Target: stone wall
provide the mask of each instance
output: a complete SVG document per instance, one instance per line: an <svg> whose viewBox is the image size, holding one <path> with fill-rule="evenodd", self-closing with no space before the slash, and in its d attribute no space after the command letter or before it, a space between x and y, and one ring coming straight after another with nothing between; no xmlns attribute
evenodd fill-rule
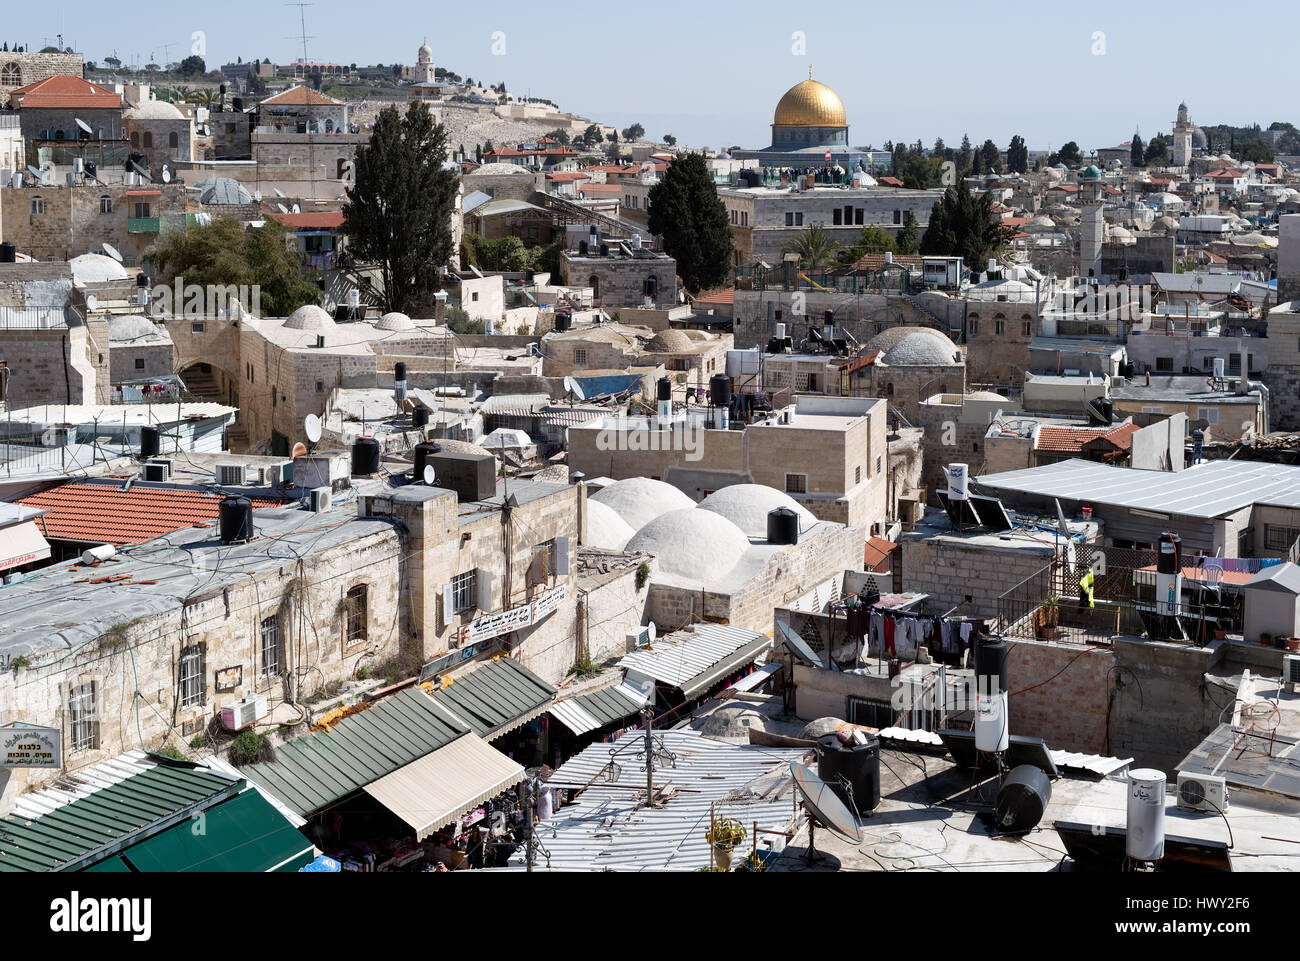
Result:
<svg viewBox="0 0 1300 961"><path fill-rule="evenodd" d="M7 71L11 66L17 69L16 82L0 83L0 104L7 103L13 90L59 75L83 77L83 56L79 53L0 52L0 71Z"/></svg>
<svg viewBox="0 0 1300 961"><path fill-rule="evenodd" d="M15 243L19 251L42 261L65 261L87 252L100 252L105 241L117 248L128 265L139 265L145 253L159 240L159 231L133 232L129 228L136 201L149 203L151 217L185 213L189 207L185 184L173 183L145 188L95 184L0 190L0 203L5 239ZM161 190L159 195L142 198L127 196L127 190ZM32 213L35 198L44 201L44 213ZM100 200L106 197L109 201L107 213Z"/></svg>
<svg viewBox="0 0 1300 961"><path fill-rule="evenodd" d="M656 557L648 554L631 555L627 565L606 575L584 578L579 584L580 595L586 602L581 608L582 616L581 622L589 657L597 664L626 654L626 635L645 622L651 582L658 567ZM648 576L641 589L637 589L637 569L642 562L648 566ZM621 561L622 555L612 555Z"/></svg>
<svg viewBox="0 0 1300 961"><path fill-rule="evenodd" d="M935 536L922 530L901 535L901 557L903 590L929 594L931 609L940 612L956 609L958 615L990 619L998 615L998 597L1052 562L1056 550L1049 541L1041 545L1021 543L1010 546L996 546L996 535L963 537L941 535Z"/></svg>
<svg viewBox="0 0 1300 961"><path fill-rule="evenodd" d="M138 345L127 343L112 343L109 349L109 375L112 384L148 378L161 378L173 374L173 344L163 342Z"/></svg>
<svg viewBox="0 0 1300 961"><path fill-rule="evenodd" d="M1006 386L1017 386L1022 383L1024 373L1029 367L1029 345L1036 332L1035 308L1032 302L1020 303L972 302L967 305L966 327L967 341L966 360L970 384Z"/></svg>
<svg viewBox="0 0 1300 961"><path fill-rule="evenodd" d="M1300 429L1300 299L1290 303L1294 310L1284 311L1276 308L1267 315L1268 335L1266 342L1269 364L1261 379L1269 389L1270 419L1270 431L1292 431ZM1300 297L1300 290L1295 296Z"/></svg>
<svg viewBox="0 0 1300 961"><path fill-rule="evenodd" d="M1043 738L1050 749L1091 754L1111 755L1117 752L1108 741L1107 716L1110 694L1115 682L1107 676L1117 662L1114 652L1109 650L1090 650L1078 644L1032 640L1018 640L1008 644L1008 670L1010 727L1012 734Z"/></svg>
<svg viewBox="0 0 1300 961"><path fill-rule="evenodd" d="M85 404L108 403L110 382L109 369L110 354L107 325L99 322L88 328L82 325L42 330L0 329L0 359L9 365L11 371L7 403L13 409L48 404Z"/></svg>
<svg viewBox="0 0 1300 961"><path fill-rule="evenodd" d="M901 325L934 327L947 333L960 329L960 309L956 310L956 327L945 326L933 315L901 297L872 292L848 293L809 290L753 290L737 289L734 296L733 313L734 348L766 348L769 338L776 336L775 323L786 323L788 335L798 343L808 336L808 325L822 326L826 310L833 311L835 326L863 345L882 330Z"/></svg>
<svg viewBox="0 0 1300 961"><path fill-rule="evenodd" d="M610 257L589 256L585 257L566 252L561 256L560 273L562 283L569 286L592 287L594 303L608 309L641 305L646 295L645 282L652 277L655 282L654 304L659 307L668 307L676 302L676 260L662 254L642 254L630 257L618 254L619 247L614 246Z"/></svg>

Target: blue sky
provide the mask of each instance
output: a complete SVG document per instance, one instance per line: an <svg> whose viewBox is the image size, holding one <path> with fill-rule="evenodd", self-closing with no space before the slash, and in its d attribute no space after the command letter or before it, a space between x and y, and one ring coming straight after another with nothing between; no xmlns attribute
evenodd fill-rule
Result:
<svg viewBox="0 0 1300 961"><path fill-rule="evenodd" d="M1072 138L1088 149L1169 130L1179 100L1187 100L1196 123L1300 121L1300 70L1276 43L1300 32L1300 7L1292 3L1189 1L1172 6L1108 0L1079 3L1014 0L993 4L940 2L795 4L757 1L741 4L666 0L609 2L429 4L403 0L371 4L319 0L305 10L310 58L352 63L409 63L426 36L439 66L558 102L562 108L621 126L639 120L653 137L672 132L683 145L767 145L772 108L786 88L813 73L837 91L845 103L854 145L941 137L954 146L966 131L977 143L990 136L1002 147L1017 132L1034 148L1056 147ZM89 59L162 60L166 43L173 61L189 53L195 31L202 32L209 66L242 56L288 62L301 54L298 6L231 0L220 5L153 5L142 18L113 3L57 7L23 4L6 11L0 40L39 47L59 33Z"/></svg>

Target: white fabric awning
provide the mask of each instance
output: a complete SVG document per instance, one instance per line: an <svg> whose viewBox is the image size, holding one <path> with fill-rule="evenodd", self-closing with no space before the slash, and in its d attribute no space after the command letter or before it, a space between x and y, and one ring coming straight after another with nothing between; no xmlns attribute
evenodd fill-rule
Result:
<svg viewBox="0 0 1300 961"><path fill-rule="evenodd" d="M413 828L419 841L481 804L523 780L525 776L523 767L472 733L467 733L445 746L365 786L364 791Z"/></svg>
<svg viewBox="0 0 1300 961"><path fill-rule="evenodd" d="M0 529L0 570L21 566L35 561L49 558L51 554L50 547L34 520Z"/></svg>

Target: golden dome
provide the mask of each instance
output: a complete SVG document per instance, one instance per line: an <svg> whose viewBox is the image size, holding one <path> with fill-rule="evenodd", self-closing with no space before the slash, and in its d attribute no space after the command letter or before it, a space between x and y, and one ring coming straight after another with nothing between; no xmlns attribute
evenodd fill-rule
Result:
<svg viewBox="0 0 1300 961"><path fill-rule="evenodd" d="M827 86L811 78L796 85L786 92L777 105L773 121L775 125L786 126L841 127L847 125L845 110L840 98Z"/></svg>

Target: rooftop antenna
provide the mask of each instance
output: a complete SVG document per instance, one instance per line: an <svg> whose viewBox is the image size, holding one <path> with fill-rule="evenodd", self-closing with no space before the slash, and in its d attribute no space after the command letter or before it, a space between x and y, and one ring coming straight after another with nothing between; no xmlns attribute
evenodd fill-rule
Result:
<svg viewBox="0 0 1300 961"><path fill-rule="evenodd" d="M299 36L288 39L297 39L301 41L303 52L302 60L305 64L308 60L307 51L307 41L315 38L306 34L305 21L305 7L315 5L309 2L298 2L294 3L286 3L285 6L297 6L300 10L300 21L301 31Z"/></svg>

